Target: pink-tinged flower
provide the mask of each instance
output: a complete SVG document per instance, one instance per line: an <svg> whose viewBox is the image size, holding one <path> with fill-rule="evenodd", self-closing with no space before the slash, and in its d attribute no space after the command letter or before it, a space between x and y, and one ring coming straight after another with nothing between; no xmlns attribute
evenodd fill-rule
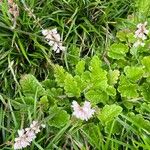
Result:
<svg viewBox="0 0 150 150"><path fill-rule="evenodd" d="M19 149L27 147L29 144L30 146L30 144L25 133L25 130L23 129L19 130L18 129L18 133L19 137L17 138L15 138L14 150L15 149Z"/></svg>
<svg viewBox="0 0 150 150"><path fill-rule="evenodd" d="M40 131L40 126L38 122L37 121L33 121L31 125L30 124L30 128L36 133L39 133Z"/></svg>
<svg viewBox="0 0 150 150"><path fill-rule="evenodd" d="M149 34L149 30L146 29L147 22L143 23L145 24L139 23L137 26L138 29L135 31L135 37L140 39L145 40L147 37L148 32Z"/></svg>
<svg viewBox="0 0 150 150"><path fill-rule="evenodd" d="M73 111L73 115L77 118L82 120L86 120L86 121L90 119L93 115L95 111L95 110L91 108L91 106L90 102L86 101L84 103L82 107L75 101L73 101L72 104Z"/></svg>
<svg viewBox="0 0 150 150"><path fill-rule="evenodd" d="M42 127L42 128L46 126L42 124L41 126L38 122L39 121L33 121L29 128L25 128L25 129L18 130L18 133L19 137L15 138L14 149L21 149L26 147L29 146L32 141L36 138L36 134L40 132L40 127Z"/></svg>
<svg viewBox="0 0 150 150"><path fill-rule="evenodd" d="M56 28L55 28L51 30L47 29L42 30L42 33L45 37L46 41L48 41L48 44L52 47L53 51L57 52L55 53L60 53L61 51L65 51L66 48L62 45L62 41L59 33L58 33Z"/></svg>
<svg viewBox="0 0 150 150"><path fill-rule="evenodd" d="M25 129L26 131L27 140L30 142L32 142L36 137L36 135L34 131L30 128L27 128Z"/></svg>

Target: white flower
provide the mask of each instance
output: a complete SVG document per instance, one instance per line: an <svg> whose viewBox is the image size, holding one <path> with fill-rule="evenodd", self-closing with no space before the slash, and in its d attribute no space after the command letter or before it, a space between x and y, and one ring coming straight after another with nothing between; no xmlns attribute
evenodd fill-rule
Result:
<svg viewBox="0 0 150 150"><path fill-rule="evenodd" d="M94 109L91 109L91 105L90 102L86 101L84 103L82 107L75 101L73 101L72 104L73 112L74 110L73 115L77 118L82 120L86 120L86 121L92 117L95 111Z"/></svg>
<svg viewBox="0 0 150 150"><path fill-rule="evenodd" d="M15 139L14 149L19 149L27 147L29 144L30 146L30 144L25 133L25 131L23 128L22 130L18 130L18 134L19 136L20 137L16 138Z"/></svg>
<svg viewBox="0 0 150 150"><path fill-rule="evenodd" d="M33 121L31 125L30 124L30 128L36 133L39 133L40 131L40 126L38 122L37 121Z"/></svg>
<svg viewBox="0 0 150 150"><path fill-rule="evenodd" d="M25 129L26 131L27 140L30 142L32 142L36 137L36 135L34 131L30 128L27 128Z"/></svg>
<svg viewBox="0 0 150 150"><path fill-rule="evenodd" d="M32 141L36 138L36 134L40 132L40 127L44 127L43 123L41 126L37 121L33 121L29 128L25 128L25 129L18 130L18 133L19 137L15 138L14 149L21 149L26 147L29 146Z"/></svg>
<svg viewBox="0 0 150 150"><path fill-rule="evenodd" d="M140 46L144 47L145 43L139 40L137 41L133 44L133 47L137 47Z"/></svg>
<svg viewBox="0 0 150 150"><path fill-rule="evenodd" d="M135 37L140 39L145 40L147 37L148 32L149 32L146 28L147 22L143 23L145 24L139 23L137 26L138 29L135 31Z"/></svg>
<svg viewBox="0 0 150 150"><path fill-rule="evenodd" d="M65 51L65 47L61 45L63 44L62 43L61 38L59 33L58 33L56 28L55 28L51 30L47 29L42 30L42 34L44 35L46 40L47 40L49 45L52 46L53 51L57 52L55 53L60 53L61 51Z"/></svg>

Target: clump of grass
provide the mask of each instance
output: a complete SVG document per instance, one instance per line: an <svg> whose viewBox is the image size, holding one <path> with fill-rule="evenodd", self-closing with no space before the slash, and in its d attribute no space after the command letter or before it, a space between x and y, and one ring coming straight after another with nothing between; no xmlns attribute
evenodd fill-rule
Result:
<svg viewBox="0 0 150 150"><path fill-rule="evenodd" d="M16 3L18 7L19 15L12 23L13 18L9 12L9 6L6 0L0 4L0 25L1 29L0 40L1 40L0 47L1 62L0 73L0 77L1 81L0 86L3 92L7 93L7 91L11 92L16 85L13 78L19 79L21 74L27 73L31 73L42 79L49 75L51 66L50 65L51 60L55 61L54 62L68 65L72 65L69 60L70 56L72 59L78 57L86 55L91 55L94 53L100 52L105 46L106 37L108 39L110 38L105 36L107 35L111 37L111 31L115 29L113 25L116 19L122 17L126 17L127 14L133 11L132 3L129 1L119 1L121 0L95 2L91 1L47 1L32 1L26 2L23 0ZM68 49L65 54L59 55L55 55L47 44L45 44L43 38L41 34L41 27L46 28L53 27L57 27L59 31L63 37L64 43ZM13 27L15 21L15 29Z"/></svg>

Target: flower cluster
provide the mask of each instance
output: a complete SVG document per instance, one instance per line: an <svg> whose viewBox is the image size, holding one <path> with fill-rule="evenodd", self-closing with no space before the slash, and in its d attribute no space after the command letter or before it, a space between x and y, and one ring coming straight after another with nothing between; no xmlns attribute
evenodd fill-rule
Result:
<svg viewBox="0 0 150 150"><path fill-rule="evenodd" d="M72 104L73 112L74 110L73 115L77 118L82 120L86 120L86 121L92 117L95 111L94 109L91 109L91 105L90 102L86 101L84 103L82 107L75 101L73 101Z"/></svg>
<svg viewBox="0 0 150 150"><path fill-rule="evenodd" d="M8 0L9 12L13 17L15 19L19 16L19 12L18 5L12 0Z"/></svg>
<svg viewBox="0 0 150 150"><path fill-rule="evenodd" d="M42 34L44 35L46 40L47 40L49 45L53 47L52 48L56 53L60 53L60 51L65 51L65 47L62 45L62 41L59 33L58 33L56 28L55 28L51 30L47 29L42 30Z"/></svg>
<svg viewBox="0 0 150 150"><path fill-rule="evenodd" d="M146 29L147 23L147 22L142 23L144 24L140 23L137 25L137 30L135 32L135 38L137 38L137 42L135 42L133 46L136 47L140 46L138 45L144 46L145 45L144 40L148 39L147 38L147 35L149 31Z"/></svg>
<svg viewBox="0 0 150 150"><path fill-rule="evenodd" d="M13 30L16 26L16 22L17 18L19 15L19 10L18 5L13 1L15 0L8 0L8 10L12 17L11 19L13 23L13 26L12 28Z"/></svg>
<svg viewBox="0 0 150 150"><path fill-rule="evenodd" d="M14 149L21 149L26 147L29 146L32 141L36 138L36 134L40 132L40 127L43 127L44 129L45 125L40 125L37 121L33 121L29 128L25 128L25 129L18 130L18 133L19 137L15 138Z"/></svg>

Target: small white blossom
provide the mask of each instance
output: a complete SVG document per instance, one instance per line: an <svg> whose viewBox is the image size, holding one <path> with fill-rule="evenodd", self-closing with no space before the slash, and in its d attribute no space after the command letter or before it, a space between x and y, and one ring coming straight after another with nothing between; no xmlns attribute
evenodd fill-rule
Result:
<svg viewBox="0 0 150 150"><path fill-rule="evenodd" d="M135 31L135 35L134 35L136 39L137 37L137 41L133 44L133 47L143 46L142 47L145 45L144 40L148 39L147 38L147 34L149 33L149 30L146 29L147 23L147 22L142 23L144 24L140 23L137 25L137 30Z"/></svg>
<svg viewBox="0 0 150 150"><path fill-rule="evenodd" d="M30 128L36 133L39 133L40 131L40 127L37 121L33 121L31 125L30 124Z"/></svg>
<svg viewBox="0 0 150 150"><path fill-rule="evenodd" d="M146 37L149 31L146 29L147 22L143 23L145 24L139 23L137 26L138 29L135 31L135 36L136 38L140 38L140 39L144 40L148 37Z"/></svg>
<svg viewBox="0 0 150 150"><path fill-rule="evenodd" d="M40 133L40 127L41 127L45 126L42 124L41 126L37 121L33 121L29 128L25 128L25 129L18 130L18 133L19 137L15 138L14 148L15 150L17 149L21 149L26 147L29 146L32 141L36 138L36 135L39 131Z"/></svg>
<svg viewBox="0 0 150 150"><path fill-rule="evenodd" d="M145 43L139 40L137 41L133 44L133 47L137 47L140 46L144 47Z"/></svg>
<svg viewBox="0 0 150 150"><path fill-rule="evenodd" d="M59 33L58 33L56 28L55 28L51 30L47 29L42 30L42 34L44 35L46 40L47 40L49 45L52 46L53 51L57 52L55 53L60 53L61 51L65 51L66 48L62 45L62 41Z"/></svg>
<svg viewBox="0 0 150 150"><path fill-rule="evenodd" d="M19 149L27 147L29 144L30 146L30 144L25 133L25 131L23 128L22 130L18 130L18 134L19 136L20 137L16 138L15 139L14 149Z"/></svg>
<svg viewBox="0 0 150 150"><path fill-rule="evenodd" d="M86 121L92 117L95 111L94 109L91 109L91 105L90 102L86 101L84 103L82 107L75 101L73 101L72 104L73 111L73 115L77 118L82 120L86 120Z"/></svg>

